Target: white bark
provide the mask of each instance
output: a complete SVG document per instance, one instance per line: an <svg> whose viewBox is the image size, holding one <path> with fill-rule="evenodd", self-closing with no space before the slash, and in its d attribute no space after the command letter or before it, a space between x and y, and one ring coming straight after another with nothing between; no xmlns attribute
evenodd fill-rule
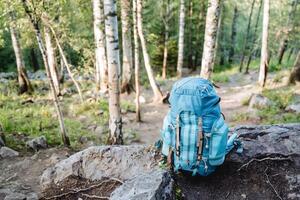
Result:
<svg viewBox="0 0 300 200"><path fill-rule="evenodd" d="M147 51L146 44L143 32L142 19L142 0L137 0L137 23L138 33L140 40L143 54L145 67L146 69L149 81L154 94L154 101L158 102L158 101L162 100L163 95L158 85L157 85L154 77L152 68L150 63L150 59Z"/></svg>
<svg viewBox="0 0 300 200"><path fill-rule="evenodd" d="M202 78L209 79L211 75L214 63L214 55L216 43L217 31L218 22L220 7L220 0L209 0L206 19L205 34L203 52L201 68L201 72L200 75Z"/></svg>
<svg viewBox="0 0 300 200"><path fill-rule="evenodd" d="M128 91L126 92L130 93L130 83L132 75L132 68L133 64L132 55L132 46L131 33L130 12L131 12L130 5L130 0L121 0L121 13L122 33L122 47L123 51L122 76L122 84L121 91L123 92Z"/></svg>
<svg viewBox="0 0 300 200"><path fill-rule="evenodd" d="M95 49L96 71L95 77L96 81L96 88L99 89L100 87L101 92L105 93L108 89L108 71L106 53L105 45L104 20L103 5L103 1L101 0L91 0L93 1L93 5L94 27L94 36L96 49Z"/></svg>
<svg viewBox="0 0 300 200"><path fill-rule="evenodd" d="M182 70L184 55L184 35L185 17L185 2L184 0L180 0L180 7L179 24L179 30L178 47L178 53L177 70L177 77L181 77L182 75Z"/></svg>
<svg viewBox="0 0 300 200"><path fill-rule="evenodd" d="M258 81L260 86L263 87L264 87L266 81L268 64L268 36L269 18L269 0L264 0L263 20L262 42L261 53L261 59L260 64L259 77Z"/></svg>
<svg viewBox="0 0 300 200"><path fill-rule="evenodd" d="M10 30L13 48L14 50L16 60L18 75L19 93L21 94L27 92L32 92L32 87L27 75L25 68L24 60L23 57L21 47L19 40L19 34L16 28L16 25L14 13L10 13L11 20L10 25Z"/></svg>
<svg viewBox="0 0 300 200"><path fill-rule="evenodd" d="M44 28L45 45L47 56L49 66L50 70L51 77L52 77L55 89L57 94L60 94L60 88L58 75L57 68L57 64L55 56L55 52L53 47L52 40L49 28L47 27Z"/></svg>
<svg viewBox="0 0 300 200"><path fill-rule="evenodd" d="M134 56L135 74L135 80L136 98L135 96L136 104L136 121L139 122L141 121L140 100L139 102L140 93L140 89L139 72L140 67L139 56L139 44L138 39L137 20L137 9L136 0L133 0L133 27L134 45Z"/></svg>
<svg viewBox="0 0 300 200"><path fill-rule="evenodd" d="M26 1L23 1L23 6L25 10L25 11L29 18L34 28L39 48L41 52L44 64L48 77L50 85L51 90L53 95L53 100L56 110L60 126L61 134L62 139L65 146L70 146L70 142L68 137L67 134L64 123L63 116L58 99L55 89L54 83L50 73L49 63L48 62L46 50L43 43L41 34L38 22L36 22L31 11L29 9Z"/></svg>
<svg viewBox="0 0 300 200"><path fill-rule="evenodd" d="M120 107L120 85L119 81L120 75L120 61L119 54L118 25L116 7L116 0L104 0L105 25L106 41L107 52L108 70L109 92L109 108L110 118L109 122L110 132L110 137L112 144L123 144L122 133L122 123Z"/></svg>

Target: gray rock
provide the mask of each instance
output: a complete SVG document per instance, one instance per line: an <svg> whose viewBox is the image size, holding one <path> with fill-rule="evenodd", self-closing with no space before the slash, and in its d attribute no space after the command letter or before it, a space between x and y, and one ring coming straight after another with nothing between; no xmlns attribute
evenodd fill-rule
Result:
<svg viewBox="0 0 300 200"><path fill-rule="evenodd" d="M0 79L11 80L16 79L17 78L17 74L14 72L4 72L0 73Z"/></svg>
<svg viewBox="0 0 300 200"><path fill-rule="evenodd" d="M165 200L170 199L170 200L175 198L174 193L174 182L171 177L169 172L162 170L154 170L156 171L149 172L138 176L127 181L122 185L115 190L111 195L110 200L144 200L163 199Z"/></svg>
<svg viewBox="0 0 300 200"><path fill-rule="evenodd" d="M8 194L5 198L4 200L26 200L26 195L25 195L21 193L10 193L12 194Z"/></svg>
<svg viewBox="0 0 300 200"><path fill-rule="evenodd" d="M289 112L294 112L298 114L300 113L300 103L298 104L294 104L287 106L285 110Z"/></svg>
<svg viewBox="0 0 300 200"><path fill-rule="evenodd" d="M34 150L34 151L38 151L38 150L47 148L48 147L46 138L45 136L42 136L38 137L26 142L26 146Z"/></svg>
<svg viewBox="0 0 300 200"><path fill-rule="evenodd" d="M264 95L258 94L253 94L251 97L249 104L249 108L262 108L267 107L273 105L272 101L271 101L266 97L262 96Z"/></svg>
<svg viewBox="0 0 300 200"><path fill-rule="evenodd" d="M66 159L61 161L54 166L45 170L41 177L41 181L40 181L42 188L46 188L52 183L57 183L72 175L81 177L92 180L100 180L105 177L113 177L125 180L133 178L143 173L158 169L158 167L153 156L154 155L149 148L141 145L134 145L130 146L97 146L88 148L71 156Z"/></svg>
<svg viewBox="0 0 300 200"><path fill-rule="evenodd" d="M13 157L19 156L19 153L16 151L7 147L1 147L0 152L0 157L4 158Z"/></svg>
<svg viewBox="0 0 300 200"><path fill-rule="evenodd" d="M237 132L239 136L243 143L244 150L241 155L234 152L227 157L227 160L240 163L243 163L253 158L259 158L273 156L281 156L285 157L289 156L293 156L295 160L296 164L300 166L300 128L300 123L296 124L274 125L250 126L239 126L233 129L232 132Z"/></svg>

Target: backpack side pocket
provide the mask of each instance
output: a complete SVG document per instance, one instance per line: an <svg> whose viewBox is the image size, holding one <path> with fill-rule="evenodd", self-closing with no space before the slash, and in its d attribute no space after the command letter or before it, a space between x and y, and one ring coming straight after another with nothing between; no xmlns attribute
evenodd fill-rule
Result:
<svg viewBox="0 0 300 200"><path fill-rule="evenodd" d="M215 166L221 165L223 163L225 159L227 142L228 131L228 127L224 120L222 116L220 116L214 123L211 130L211 134L209 150L209 156L208 161L210 165Z"/></svg>

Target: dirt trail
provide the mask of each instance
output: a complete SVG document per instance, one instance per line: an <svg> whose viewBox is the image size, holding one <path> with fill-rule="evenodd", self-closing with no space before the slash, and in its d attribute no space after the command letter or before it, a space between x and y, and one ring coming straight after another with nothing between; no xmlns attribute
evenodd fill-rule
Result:
<svg viewBox="0 0 300 200"><path fill-rule="evenodd" d="M218 84L217 92L221 99L221 107L222 111L226 117L226 121L232 126L236 125L233 121L235 114L244 112L247 110L247 106L242 105L243 100L249 97L249 95L257 90L255 86L256 78L258 73L252 72L246 75L242 74L236 74L230 77L230 81L227 83ZM163 124L163 120L169 109L168 105L160 104L155 104L150 102L146 102L145 104L142 104L142 118L143 122L139 123L135 122L135 113L130 113L123 116L125 122L124 127L125 132L130 131L137 133L137 136L140 142L146 144L152 144L159 139L160 135L160 130ZM163 91L170 91L172 86L175 81L173 80L167 80L165 84L162 87ZM152 91L149 89L143 91L142 94L149 101L151 100ZM133 96L122 97L132 101Z"/></svg>

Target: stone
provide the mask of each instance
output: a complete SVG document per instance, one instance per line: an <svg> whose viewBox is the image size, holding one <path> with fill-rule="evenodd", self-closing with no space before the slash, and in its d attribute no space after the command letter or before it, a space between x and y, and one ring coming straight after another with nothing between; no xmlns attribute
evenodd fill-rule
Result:
<svg viewBox="0 0 300 200"><path fill-rule="evenodd" d="M258 94L253 94L251 97L249 104L249 107L250 109L257 108L259 109L260 108L268 107L272 105L273 105L272 101L271 101L266 97L262 96L264 95Z"/></svg>
<svg viewBox="0 0 300 200"><path fill-rule="evenodd" d="M294 112L298 114L300 113L300 103L298 104L294 104L287 106L285 110L289 112Z"/></svg>
<svg viewBox="0 0 300 200"><path fill-rule="evenodd" d="M124 180L130 179L141 173L143 173L158 169L158 167L152 153L148 153L152 150L142 145L133 145L129 146L98 146L90 147L73 155L68 158L57 163L56 165L45 170L41 177L41 185L44 189L52 183L57 183L64 180L65 178L73 175L92 180L100 180L106 177L113 177Z"/></svg>
<svg viewBox="0 0 300 200"><path fill-rule="evenodd" d="M4 158L13 157L19 156L19 153L18 152L14 150L9 148L10 147L1 147L0 152L0 157Z"/></svg>
<svg viewBox="0 0 300 200"><path fill-rule="evenodd" d="M4 199L5 200L26 200L27 199L25 195L21 193L10 193L12 194L8 194Z"/></svg>
<svg viewBox="0 0 300 200"><path fill-rule="evenodd" d="M37 151L41 149L46 149L48 147L46 138L45 136L42 136L38 137L26 142L26 146L30 148L35 151Z"/></svg>
<svg viewBox="0 0 300 200"><path fill-rule="evenodd" d="M139 96L139 100L140 104L142 104L146 103L146 101L145 97L141 96ZM134 103L136 103L136 100L134 100Z"/></svg>
<svg viewBox="0 0 300 200"><path fill-rule="evenodd" d="M159 199L170 200L175 198L174 191L174 182L171 177L170 173L163 170L157 170L142 174L134 178L130 179L123 184L114 191L110 196L110 200L126 200L141 199L146 200Z"/></svg>

